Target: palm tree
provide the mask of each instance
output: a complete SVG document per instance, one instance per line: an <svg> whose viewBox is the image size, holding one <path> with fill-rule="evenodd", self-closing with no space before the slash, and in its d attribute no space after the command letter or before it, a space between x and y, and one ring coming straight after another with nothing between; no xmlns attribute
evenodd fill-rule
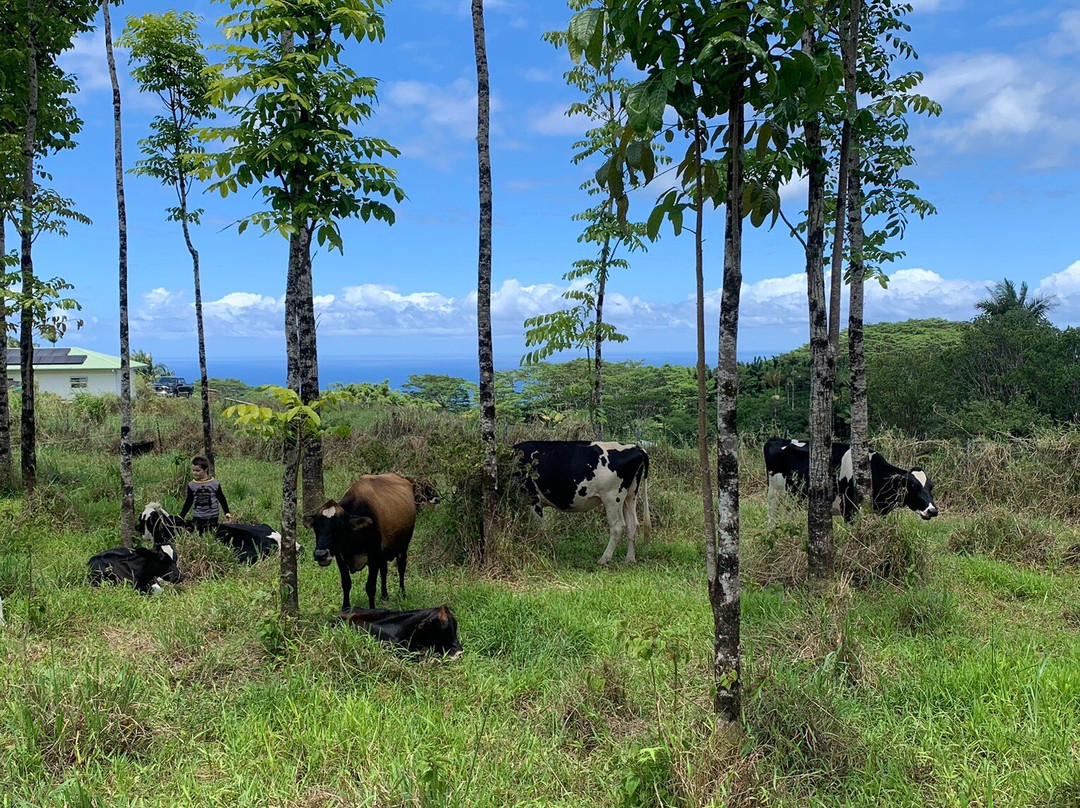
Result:
<svg viewBox="0 0 1080 808"><path fill-rule="evenodd" d="M477 306L480 385L480 419L482 440L485 452L483 467L483 523L479 551L479 561L483 564L485 549L493 535L497 494L496 422L491 315L490 307L492 263L492 191L489 134L490 120L490 100L483 11L483 0L473 0L471 5L478 87L478 128L477 133L480 215Z"/></svg>
<svg viewBox="0 0 1080 808"><path fill-rule="evenodd" d="M1027 282L1022 282L1018 288L1011 279L1006 278L990 287L986 287L991 296L976 303L976 308L991 317L1001 315L1013 310L1023 309L1038 319L1045 319L1050 311L1058 305L1055 295L1033 295L1028 298L1029 288Z"/></svg>

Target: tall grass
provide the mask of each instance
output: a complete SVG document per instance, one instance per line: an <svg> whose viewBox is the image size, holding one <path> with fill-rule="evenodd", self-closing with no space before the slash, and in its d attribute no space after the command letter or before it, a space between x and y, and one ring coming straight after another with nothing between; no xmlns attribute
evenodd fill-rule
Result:
<svg viewBox="0 0 1080 808"><path fill-rule="evenodd" d="M1045 485L988 512L957 476L981 462L987 491L1020 481L1027 463L1052 461L1054 442L969 457L972 448L883 443L879 448L895 463L925 462L948 509L930 524L907 513L840 526L838 581L822 589L803 583L804 513L794 506L776 531L766 529L760 446L745 445L743 636L746 734L736 741L712 732L711 617L705 592L703 543L693 452L651 446L654 535L633 566L595 567L607 535L602 515L549 514L541 526L523 517L505 478L499 541L491 567L480 572L470 562L477 444L474 422L444 414L370 406L334 415L354 428L347 438L328 440L327 491L341 491L356 474L396 470L433 480L447 501L419 515L404 601L393 595L391 609L450 604L466 651L458 661L410 661L333 621L340 595L338 575L301 556L299 622L281 622L276 611L276 559L241 568L216 546L193 537L177 546L189 580L150 599L125 588L90 588L84 581L88 555L118 543L117 467L109 440L90 431L77 449L65 443L77 428L58 410L43 409L43 492L34 501L0 497L0 585L9 625L0 632L0 801L12 805L325 806L1070 806L1079 793L1075 730L1080 723L1080 577L1068 560L1076 529L1069 507L1046 504L1075 496L1067 476L1050 474ZM137 429L153 424L169 441L135 462L139 497L176 507L199 437L197 408L186 400L139 399ZM273 451L223 425L218 473L240 518L277 524L281 475ZM556 430L513 427L499 440L561 435Z"/></svg>

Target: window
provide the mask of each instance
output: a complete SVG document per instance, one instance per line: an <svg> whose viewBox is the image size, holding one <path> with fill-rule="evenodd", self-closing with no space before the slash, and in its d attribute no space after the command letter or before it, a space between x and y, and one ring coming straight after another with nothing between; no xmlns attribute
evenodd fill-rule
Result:
<svg viewBox="0 0 1080 808"><path fill-rule="evenodd" d="M72 376L70 379L70 388L74 390L77 389L86 389L88 386L88 376Z"/></svg>

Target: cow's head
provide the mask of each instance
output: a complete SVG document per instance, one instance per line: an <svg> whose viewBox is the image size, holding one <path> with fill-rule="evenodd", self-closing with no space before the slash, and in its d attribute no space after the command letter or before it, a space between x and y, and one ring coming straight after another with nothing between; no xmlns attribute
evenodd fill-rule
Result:
<svg viewBox="0 0 1080 808"><path fill-rule="evenodd" d="M428 505L434 506L441 502L441 497L436 487L433 485L423 481L411 478L407 478L412 483L414 495L414 501L418 510L423 506Z"/></svg>
<svg viewBox="0 0 1080 808"><path fill-rule="evenodd" d="M358 531L362 531L373 524L371 518L351 515L343 509L338 502L330 500L315 512L304 519L305 524L313 530L315 538L314 560L322 566L328 566L336 553L342 549L342 542Z"/></svg>
<svg viewBox="0 0 1080 808"><path fill-rule="evenodd" d="M905 475L905 486L906 490L904 505L911 510L916 512L922 519L929 520L939 515L939 510L932 500L933 483L922 468L916 467Z"/></svg>
<svg viewBox="0 0 1080 808"><path fill-rule="evenodd" d="M459 656L463 650L458 638L458 628L456 619L447 606L443 605L434 611L432 615L423 620L410 638L410 650L426 650L439 654L448 655L452 658Z"/></svg>
<svg viewBox="0 0 1080 808"><path fill-rule="evenodd" d="M148 571L153 578L159 578L171 583L177 584L181 582L183 576L178 567L176 554L171 545L163 544L150 548L140 547L135 549L135 553L146 563Z"/></svg>

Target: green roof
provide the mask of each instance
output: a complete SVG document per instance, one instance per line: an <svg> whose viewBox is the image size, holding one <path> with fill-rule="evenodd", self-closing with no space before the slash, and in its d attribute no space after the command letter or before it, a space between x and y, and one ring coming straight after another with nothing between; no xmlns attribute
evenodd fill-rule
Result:
<svg viewBox="0 0 1080 808"><path fill-rule="evenodd" d="M35 357L34 368L36 372L47 371L56 371L69 372L79 370L120 370L120 357L76 347L63 348L35 348ZM16 370L19 368L19 354L17 348L8 348L7 353L7 368ZM68 357L86 357L80 361L67 362L63 361L65 352ZM131 368L146 367L146 363L131 361ZM42 359L39 363L39 353Z"/></svg>

